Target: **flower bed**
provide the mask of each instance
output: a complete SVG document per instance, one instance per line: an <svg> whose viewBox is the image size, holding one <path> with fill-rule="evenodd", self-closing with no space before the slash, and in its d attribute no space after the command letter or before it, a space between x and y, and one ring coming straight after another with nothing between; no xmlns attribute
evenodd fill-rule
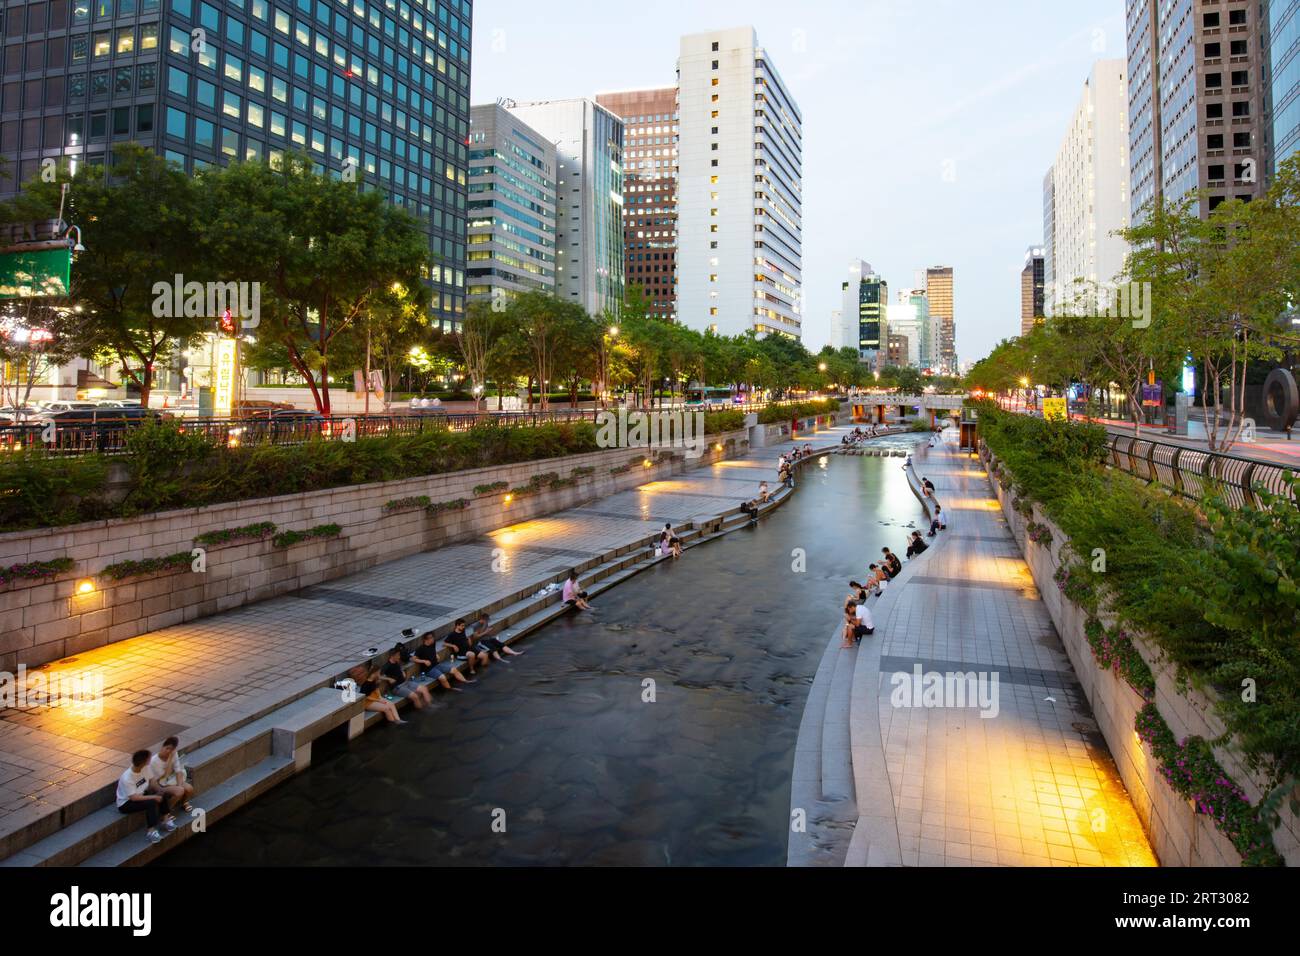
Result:
<svg viewBox="0 0 1300 956"><path fill-rule="evenodd" d="M116 582L136 576L190 569L195 556L189 550L163 556L138 560L129 560L110 564L99 572L100 576Z"/></svg>
<svg viewBox="0 0 1300 956"><path fill-rule="evenodd" d="M238 541L251 540L259 540L275 533L277 525L268 521L248 525L240 527L202 533L194 538L194 544L202 546L217 546Z"/></svg>
<svg viewBox="0 0 1300 956"><path fill-rule="evenodd" d="M71 558L64 557L49 560L14 564L4 568L0 568L0 586L5 586L16 581L29 581L44 580L72 570L74 563Z"/></svg>
<svg viewBox="0 0 1300 956"><path fill-rule="evenodd" d="M340 525L333 523L324 524L302 531L291 530L276 534L272 540L273 544L276 548L285 548L306 541L317 539L325 539L339 536L342 530Z"/></svg>

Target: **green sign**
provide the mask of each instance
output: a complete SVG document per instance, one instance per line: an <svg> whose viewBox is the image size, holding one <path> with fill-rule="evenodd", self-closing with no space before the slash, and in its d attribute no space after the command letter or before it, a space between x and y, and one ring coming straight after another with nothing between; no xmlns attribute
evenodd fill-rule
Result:
<svg viewBox="0 0 1300 956"><path fill-rule="evenodd" d="M57 248L37 251L0 253L0 298L59 297L68 296L70 287L71 249Z"/></svg>

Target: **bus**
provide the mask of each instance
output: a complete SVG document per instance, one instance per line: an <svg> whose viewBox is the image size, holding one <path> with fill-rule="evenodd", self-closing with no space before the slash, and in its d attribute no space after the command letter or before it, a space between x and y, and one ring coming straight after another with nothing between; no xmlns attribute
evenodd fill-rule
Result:
<svg viewBox="0 0 1300 956"><path fill-rule="evenodd" d="M733 398L730 388L724 387L688 388L684 394L686 407L705 407L712 408L729 407L737 402L739 397Z"/></svg>

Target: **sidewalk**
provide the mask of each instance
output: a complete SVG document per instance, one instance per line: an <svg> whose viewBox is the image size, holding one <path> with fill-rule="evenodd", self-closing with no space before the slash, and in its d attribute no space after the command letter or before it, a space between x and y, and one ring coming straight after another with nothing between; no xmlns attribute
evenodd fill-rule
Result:
<svg viewBox="0 0 1300 956"><path fill-rule="evenodd" d="M904 575L887 594L893 601L876 620L878 636L859 650L853 690L853 753L860 827L867 827L872 859L901 857L901 865L1153 866L1155 858L1027 567L1007 529L979 460L956 449L951 430L938 447L916 458L916 472L932 481L948 522L927 552L905 565ZM983 717L975 706L894 706L895 675L912 675L917 664L924 672L998 675L997 716ZM867 859L863 847L849 861Z"/></svg>
<svg viewBox="0 0 1300 956"><path fill-rule="evenodd" d="M778 488L775 463L789 441L753 450L744 457L650 483L563 512L504 528L473 541L405 558L289 595L102 647L50 666L42 672L95 669L104 676L103 712L95 717L66 708L0 710L0 836L27 826L34 819L113 782L127 765L130 753L175 733L183 743L217 732L301 687L324 682L399 640L402 628L432 629L556 574L607 549L640 541L670 522L677 526L697 516L721 514L756 496L760 480ZM838 442L843 428L800 437L799 444Z"/></svg>

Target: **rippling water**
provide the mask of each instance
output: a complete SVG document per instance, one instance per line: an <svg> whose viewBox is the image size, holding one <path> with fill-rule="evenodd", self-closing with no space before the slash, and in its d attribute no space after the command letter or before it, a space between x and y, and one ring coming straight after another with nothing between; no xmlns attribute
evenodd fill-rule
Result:
<svg viewBox="0 0 1300 956"><path fill-rule="evenodd" d="M784 865L793 752L803 707L818 661L841 615L848 580L862 573L884 544L903 551L905 530L922 523L922 511L905 484L900 458L832 458L805 469L796 495L769 518L640 574L597 598L594 614L564 617L519 644L527 653L510 666L496 664L463 694L435 693L436 707L410 715L408 726L376 728L350 744L317 742L313 767L160 860L160 865L551 864L684 865ZM806 552L806 572L792 571L797 547Z"/></svg>

